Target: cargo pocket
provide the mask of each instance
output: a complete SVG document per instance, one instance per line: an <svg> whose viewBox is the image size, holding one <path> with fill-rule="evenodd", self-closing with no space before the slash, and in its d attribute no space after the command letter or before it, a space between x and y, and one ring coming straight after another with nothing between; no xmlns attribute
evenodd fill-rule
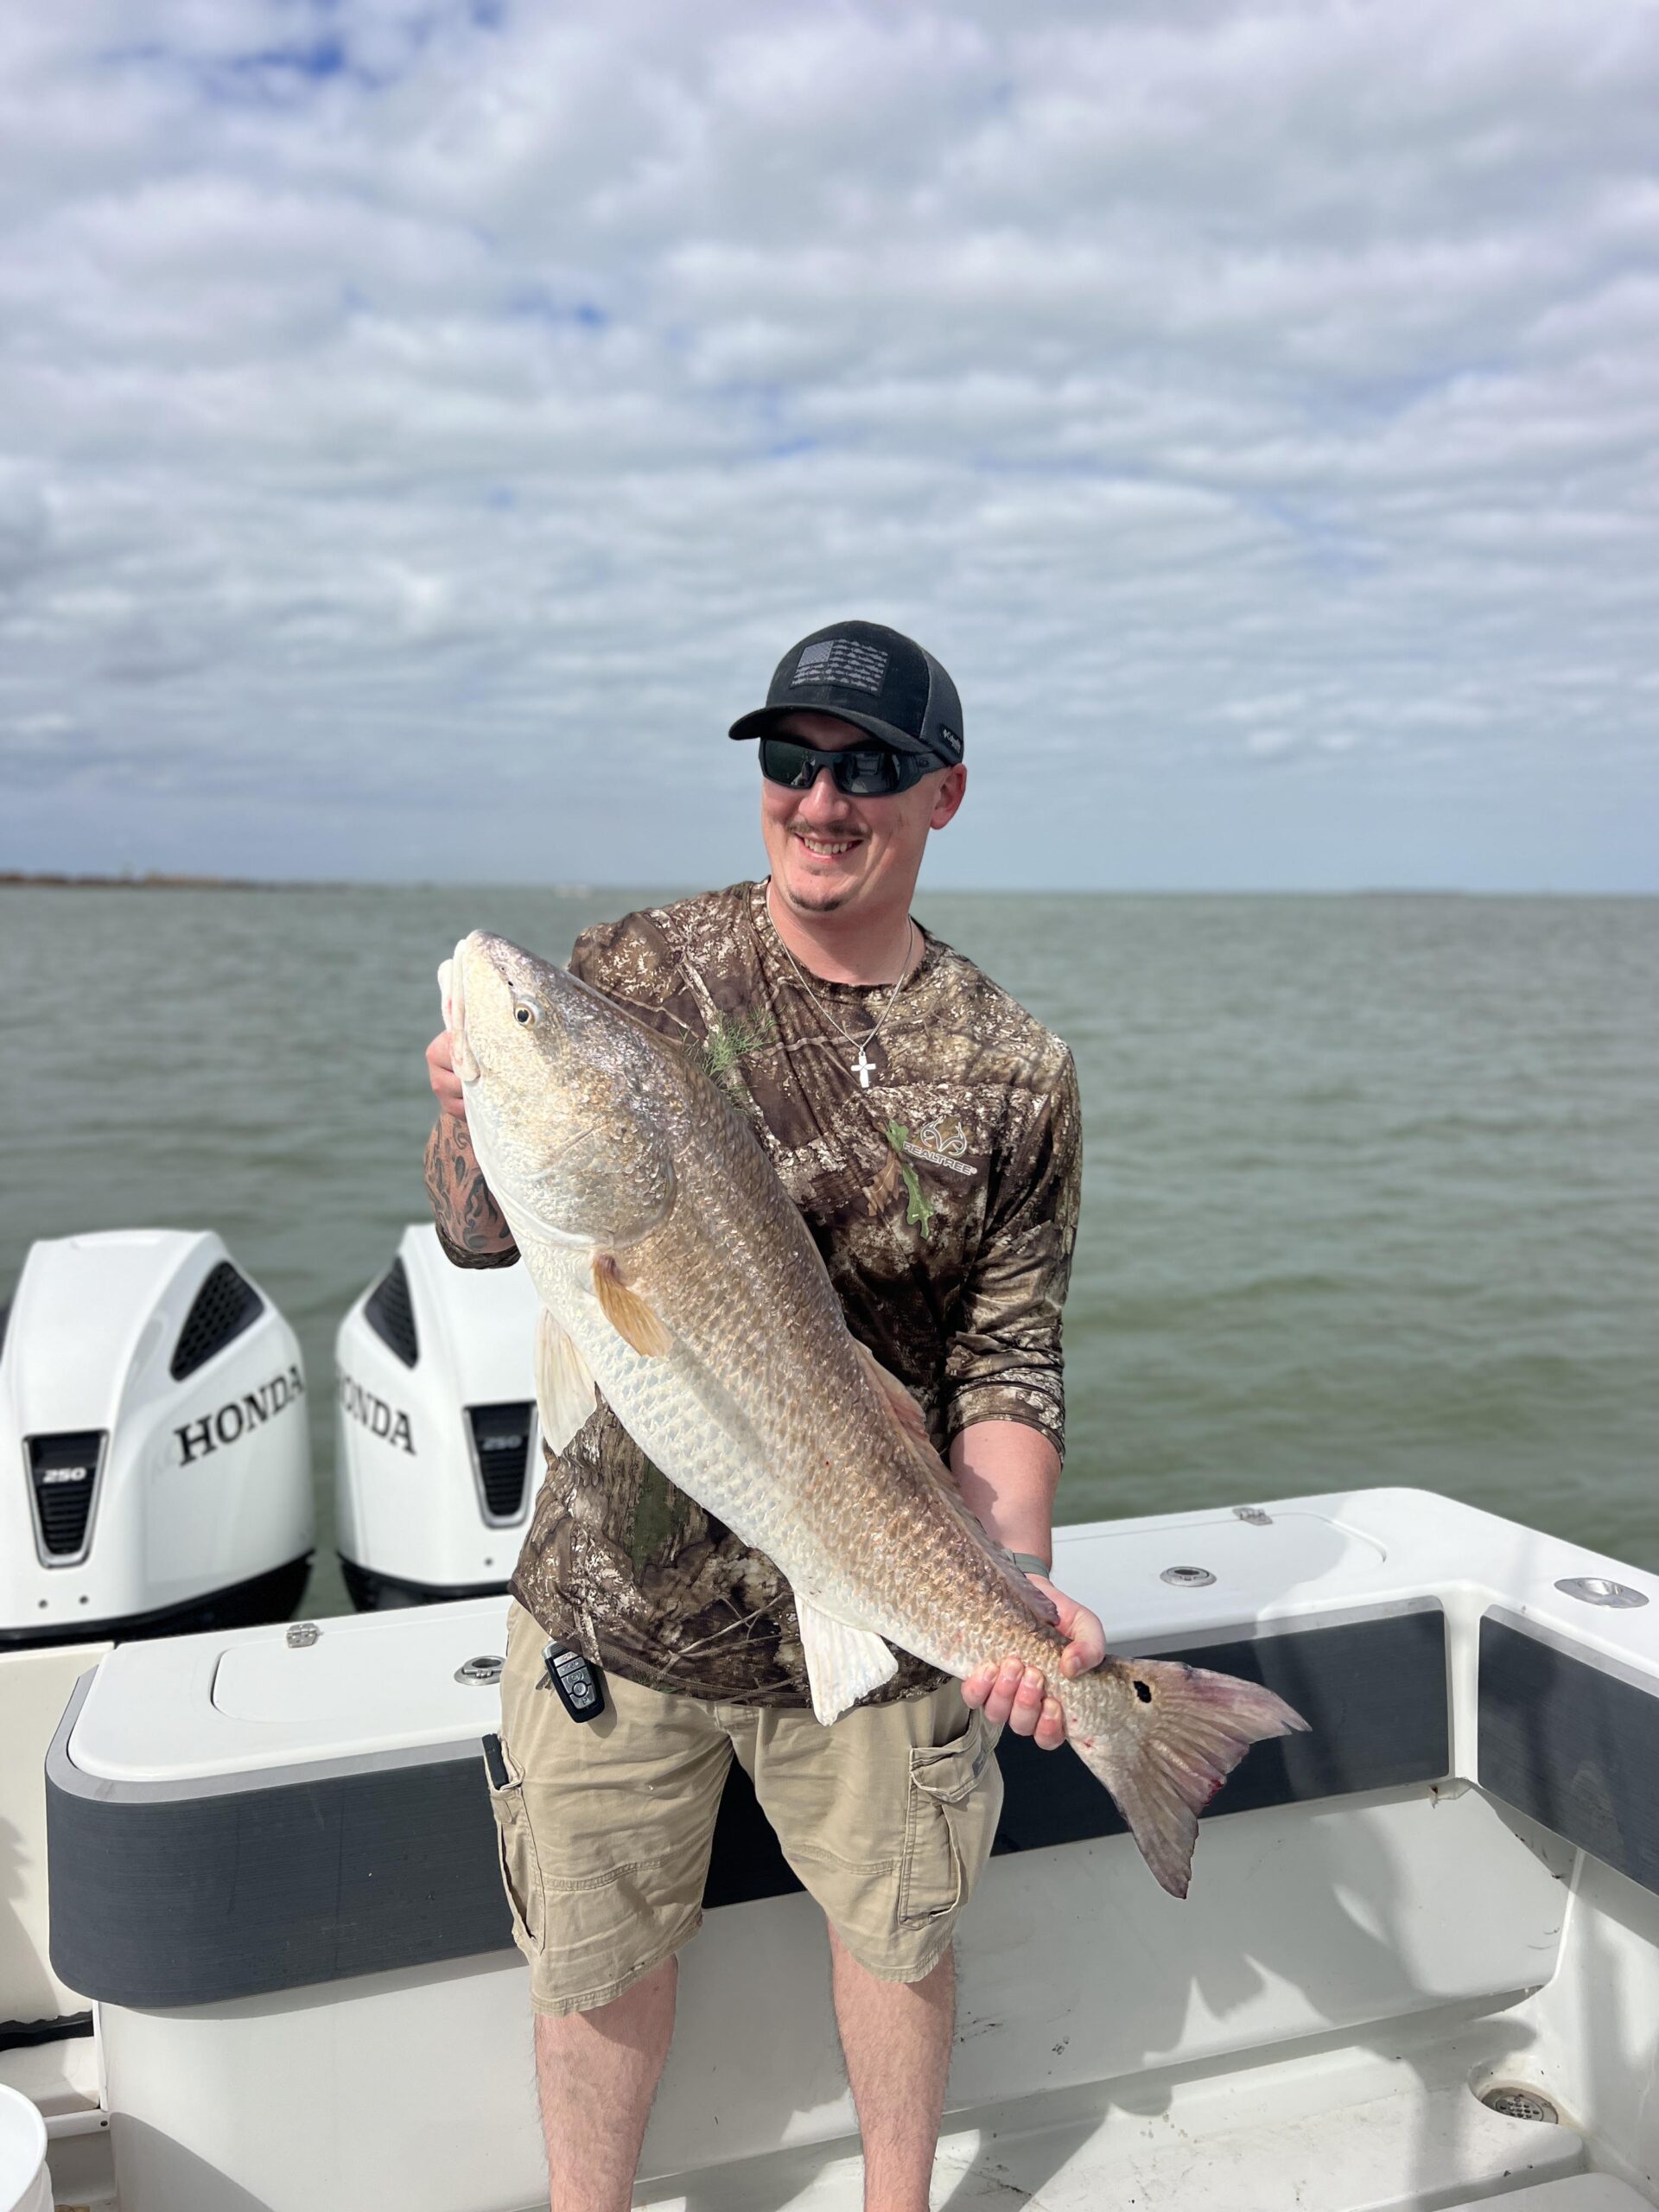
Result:
<svg viewBox="0 0 1659 2212"><path fill-rule="evenodd" d="M523 1796L523 1776L497 1735L484 1738L486 1778L497 1834L499 1866L513 1923L514 1942L528 1955L540 1954L545 1939L545 1906L539 1859Z"/></svg>
<svg viewBox="0 0 1659 2212"><path fill-rule="evenodd" d="M971 1891L988 1855L998 1808L984 1788L985 1768L995 1760L995 1750L979 1711L973 1710L963 1735L942 1746L913 1746L911 1750L906 1827L898 1905L899 1923L912 1925L950 1916Z"/></svg>

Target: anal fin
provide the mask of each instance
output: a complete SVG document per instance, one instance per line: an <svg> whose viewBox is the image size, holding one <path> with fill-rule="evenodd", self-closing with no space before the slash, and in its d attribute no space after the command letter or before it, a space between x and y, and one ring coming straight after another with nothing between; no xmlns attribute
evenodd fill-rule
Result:
<svg viewBox="0 0 1659 2212"><path fill-rule="evenodd" d="M543 1306L538 1309L535 1347L536 1393L543 1441L556 1452L563 1450L591 1414L596 1403L594 1378L580 1351L552 1313Z"/></svg>
<svg viewBox="0 0 1659 2212"><path fill-rule="evenodd" d="M593 1287L605 1316L626 1343L641 1357L662 1357L670 1350L671 1339L667 1331L648 1302L622 1282L614 1257L603 1253L595 1255L592 1265Z"/></svg>
<svg viewBox="0 0 1659 2212"><path fill-rule="evenodd" d="M886 1642L874 1632L852 1626L827 1613L796 1592L795 1600L815 1716L827 1726L860 1699L893 1678L899 1662Z"/></svg>

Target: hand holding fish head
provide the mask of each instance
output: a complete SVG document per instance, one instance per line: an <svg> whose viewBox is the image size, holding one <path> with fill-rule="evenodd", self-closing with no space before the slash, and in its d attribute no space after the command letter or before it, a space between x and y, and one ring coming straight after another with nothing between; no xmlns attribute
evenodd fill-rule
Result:
<svg viewBox="0 0 1659 2212"><path fill-rule="evenodd" d="M461 940L439 975L474 1144L488 1186L518 1238L620 1249L639 1241L666 1217L675 1198L672 1158L664 1134L663 1058L645 1050L632 1026L579 978L499 937L475 931Z"/></svg>

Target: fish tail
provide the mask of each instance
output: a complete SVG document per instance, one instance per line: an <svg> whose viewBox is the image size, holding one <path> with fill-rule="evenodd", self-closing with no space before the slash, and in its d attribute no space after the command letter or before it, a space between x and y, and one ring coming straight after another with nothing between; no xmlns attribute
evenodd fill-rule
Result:
<svg viewBox="0 0 1659 2212"><path fill-rule="evenodd" d="M1154 1876L1169 1893L1184 1898L1187 1891L1198 1815L1253 1743L1306 1730L1309 1725L1275 1694L1257 1684L1177 1662L1109 1659L1091 1674L1055 1685L1066 1719L1068 1738L1086 1765L1110 1791Z"/></svg>

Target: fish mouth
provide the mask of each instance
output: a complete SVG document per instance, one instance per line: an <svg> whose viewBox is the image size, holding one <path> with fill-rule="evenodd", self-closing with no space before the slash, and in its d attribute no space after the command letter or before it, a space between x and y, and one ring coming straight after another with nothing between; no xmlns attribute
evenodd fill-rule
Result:
<svg viewBox="0 0 1659 2212"><path fill-rule="evenodd" d="M457 1034L465 1035L465 957L467 940L463 939L457 945L449 967L449 1001L448 1007L452 1030Z"/></svg>
<svg viewBox="0 0 1659 2212"><path fill-rule="evenodd" d="M525 995L545 997L539 986L548 971L544 964L511 941L486 931L475 929L457 941L453 954L437 969L445 1023L451 1039L453 1068L465 1087L476 1084L485 1071L468 1035L468 976L478 988L480 1018L497 1012L494 988L499 985L516 1008ZM484 1021L482 1034L487 1046L491 1022Z"/></svg>
<svg viewBox="0 0 1659 2212"><path fill-rule="evenodd" d="M458 941L452 958L440 968L439 979L443 996L446 1021L452 1038L454 1069L465 1085L477 1081L481 1071L467 1034L466 974L469 963L481 959L511 993L516 985L509 955L518 952L517 947L487 931L475 929Z"/></svg>
<svg viewBox="0 0 1659 2212"><path fill-rule="evenodd" d="M444 963L438 972L446 1024L450 1034L453 1067L464 1086L477 1082L481 1070L467 1039L465 976L467 950L482 935L475 931L458 942L451 959Z"/></svg>

